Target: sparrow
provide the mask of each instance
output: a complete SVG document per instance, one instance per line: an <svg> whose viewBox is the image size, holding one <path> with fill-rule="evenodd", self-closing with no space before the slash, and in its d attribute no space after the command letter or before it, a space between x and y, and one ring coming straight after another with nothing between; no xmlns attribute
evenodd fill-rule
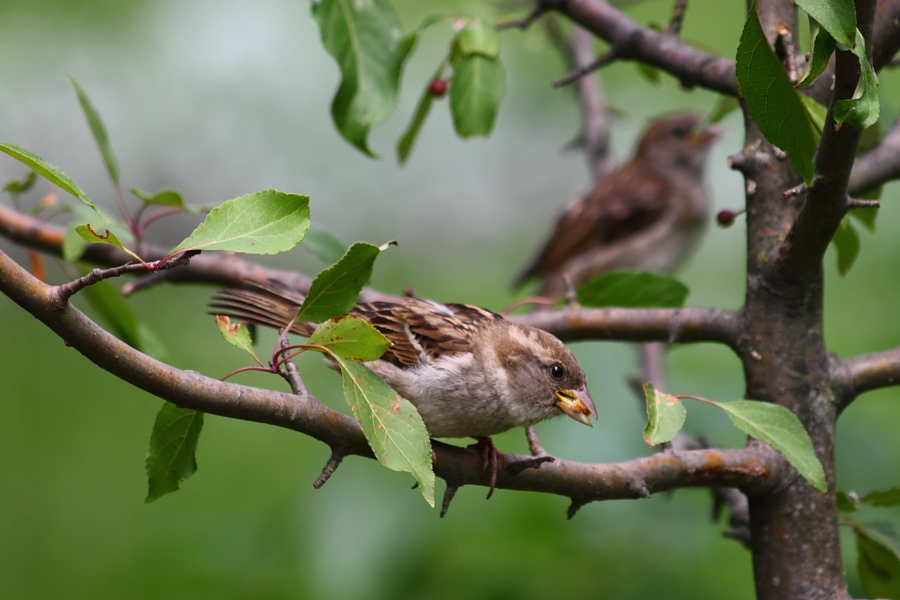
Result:
<svg viewBox="0 0 900 600"><path fill-rule="evenodd" d="M395 302L358 303L349 314L365 319L391 342L381 358L363 363L416 407L431 438L475 438L491 448L492 488L496 478L496 454L489 437L514 428L529 426L552 417L564 414L590 427L590 417L597 417L596 408L587 389L584 371L572 353L558 338L543 330L510 322L492 311L466 304L443 304L414 297L404 297ZM249 323L278 329L288 327L291 333L309 336L317 324L293 320L304 299L303 295L274 280L253 283L247 289L223 289L216 294L210 304L212 313L232 317Z"/></svg>
<svg viewBox="0 0 900 600"><path fill-rule="evenodd" d="M565 276L577 287L604 273L619 269L631 269L664 273L670 272L690 255L700 238L708 219L707 196L702 183L703 170L710 147L721 131L715 126L700 128L701 117L691 114L680 114L656 120L643 133L634 156L630 161L603 179L586 195L572 202L557 219L553 230L536 256L512 282L517 286L532 278L542 279L539 295L556 298L566 292Z"/></svg>

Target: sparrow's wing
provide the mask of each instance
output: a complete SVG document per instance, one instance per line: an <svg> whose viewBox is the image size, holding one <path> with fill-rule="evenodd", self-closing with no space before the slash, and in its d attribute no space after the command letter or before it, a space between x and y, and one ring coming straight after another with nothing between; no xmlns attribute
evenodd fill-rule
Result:
<svg viewBox="0 0 900 600"><path fill-rule="evenodd" d="M469 305L459 304L444 305L414 298L405 298L401 304L378 302L358 305L353 313L364 318L390 340L391 344L382 358L401 367L414 366L423 361L458 353L471 352L470 341L473 332L488 323L503 318L490 311Z"/></svg>
<svg viewBox="0 0 900 600"><path fill-rule="evenodd" d="M304 299L303 295L275 280L267 280L263 282L253 282L251 287L246 289L230 288L219 290L209 304L211 314L233 317L249 323L277 329L284 328L296 315ZM293 322L290 332L307 336L311 334L315 325L304 322Z"/></svg>
<svg viewBox="0 0 900 600"><path fill-rule="evenodd" d="M668 206L670 183L654 170L633 160L621 169L602 181L586 196L573 203L560 215L551 234L534 260L515 279L516 285L536 275L547 275L562 271L567 261L594 248L610 245L651 226L663 216Z"/></svg>

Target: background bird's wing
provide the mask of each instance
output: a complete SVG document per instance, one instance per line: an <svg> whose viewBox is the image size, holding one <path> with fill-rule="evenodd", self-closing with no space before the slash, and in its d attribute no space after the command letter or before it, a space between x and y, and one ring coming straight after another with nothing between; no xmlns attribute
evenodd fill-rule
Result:
<svg viewBox="0 0 900 600"><path fill-rule="evenodd" d="M534 260L521 272L514 282L520 283L535 275L547 275L562 271L567 261L594 248L606 246L651 226L659 220L665 212L668 204L669 183L652 170L632 162L598 184L590 194L570 205L557 220L553 231Z"/></svg>

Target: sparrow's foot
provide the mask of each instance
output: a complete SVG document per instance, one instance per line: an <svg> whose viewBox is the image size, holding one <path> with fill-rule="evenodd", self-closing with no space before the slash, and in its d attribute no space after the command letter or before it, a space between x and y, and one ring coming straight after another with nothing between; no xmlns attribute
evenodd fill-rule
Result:
<svg viewBox="0 0 900 600"><path fill-rule="evenodd" d="M540 457L549 456L540 443L533 426L530 425L525 427L526 436L531 454L535 457Z"/></svg>
<svg viewBox="0 0 900 600"><path fill-rule="evenodd" d="M482 457L482 471L490 470L489 493L488 491L487 499L491 498L496 486L497 474L500 468L500 463L503 462L503 468L507 467L509 462L505 455L499 452L494 445L490 437L476 437L477 442L474 446L480 449Z"/></svg>

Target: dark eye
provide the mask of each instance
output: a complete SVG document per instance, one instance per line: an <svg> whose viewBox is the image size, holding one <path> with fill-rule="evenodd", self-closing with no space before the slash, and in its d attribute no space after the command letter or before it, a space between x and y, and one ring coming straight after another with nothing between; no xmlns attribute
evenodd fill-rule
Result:
<svg viewBox="0 0 900 600"><path fill-rule="evenodd" d="M566 372L564 367L559 364L555 364L550 367L550 374L553 379L558 380L562 379Z"/></svg>

